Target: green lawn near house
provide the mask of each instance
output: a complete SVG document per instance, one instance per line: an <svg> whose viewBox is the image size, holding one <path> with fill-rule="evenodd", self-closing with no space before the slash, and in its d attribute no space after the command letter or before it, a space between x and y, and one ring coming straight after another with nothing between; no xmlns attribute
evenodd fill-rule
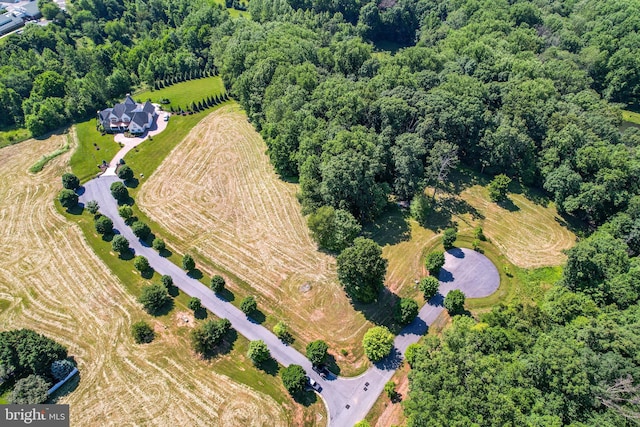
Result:
<svg viewBox="0 0 640 427"><path fill-rule="evenodd" d="M75 125L75 137L72 132L72 138L76 138L74 142L77 146L71 158L70 163L73 173L77 175L81 182L86 182L100 172L98 166L103 160L110 162L111 160L120 149L120 145L114 140L114 134L108 134L102 135L96 128L96 120L93 118Z"/></svg>
<svg viewBox="0 0 640 427"><path fill-rule="evenodd" d="M148 90L133 94L133 98L138 102L144 102L149 100L153 103L159 103L163 99L168 99L171 103L162 105L163 109L169 111L172 107L177 110L179 106L184 110L194 102L198 102L208 97L223 94L225 91L222 79L218 76L215 76L181 82L158 90Z"/></svg>

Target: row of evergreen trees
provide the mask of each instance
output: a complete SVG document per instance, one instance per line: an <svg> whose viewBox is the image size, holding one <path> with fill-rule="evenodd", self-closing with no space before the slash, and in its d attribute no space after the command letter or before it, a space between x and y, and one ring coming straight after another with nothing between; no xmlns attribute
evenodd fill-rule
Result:
<svg viewBox="0 0 640 427"><path fill-rule="evenodd" d="M157 90L185 81L207 77L216 76L218 75L218 70L213 64L204 69L199 69L183 73L178 73L172 76L166 76L164 79L158 80L154 83L154 89Z"/></svg>
<svg viewBox="0 0 640 427"><path fill-rule="evenodd" d="M191 105L186 107L184 111L180 105L175 108L171 106L169 111L182 114L182 113L188 113L194 112L196 113L215 106L226 101L230 100L228 93L225 93L221 95L210 96L198 102L192 102Z"/></svg>

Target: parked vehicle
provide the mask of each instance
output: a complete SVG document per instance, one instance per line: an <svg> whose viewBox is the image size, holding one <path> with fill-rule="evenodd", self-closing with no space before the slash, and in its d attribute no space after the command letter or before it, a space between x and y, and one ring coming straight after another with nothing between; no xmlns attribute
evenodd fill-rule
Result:
<svg viewBox="0 0 640 427"><path fill-rule="evenodd" d="M307 377L308 386L314 390L318 392L322 392L322 388L316 381L311 378Z"/></svg>

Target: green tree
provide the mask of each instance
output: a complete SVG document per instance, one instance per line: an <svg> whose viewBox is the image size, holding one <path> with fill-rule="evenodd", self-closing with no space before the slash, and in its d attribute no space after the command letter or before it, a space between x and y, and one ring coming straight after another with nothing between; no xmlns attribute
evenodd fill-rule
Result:
<svg viewBox="0 0 640 427"><path fill-rule="evenodd" d="M466 297L462 291L456 289L449 292L446 296L444 300L444 307L448 310L449 314L453 315L461 313L464 311L464 305Z"/></svg>
<svg viewBox="0 0 640 427"><path fill-rule="evenodd" d="M118 171L117 176L122 180L126 182L134 178L134 173L132 169L127 165L123 165L118 168Z"/></svg>
<svg viewBox="0 0 640 427"><path fill-rule="evenodd" d="M201 310L202 308L202 304L200 299L196 297L191 297L188 301L187 307L193 311L195 312Z"/></svg>
<svg viewBox="0 0 640 427"><path fill-rule="evenodd" d="M133 218L133 211L130 205L123 205L118 208L119 215L127 222L131 219Z"/></svg>
<svg viewBox="0 0 640 427"><path fill-rule="evenodd" d="M43 404L48 398L49 383L45 379L40 376L33 374L25 378L19 379L14 386L9 399L12 404Z"/></svg>
<svg viewBox="0 0 640 427"><path fill-rule="evenodd" d="M49 375L51 365L54 361L67 358L67 349L63 346L45 336L28 329L19 329L0 332L0 366L4 367L5 372L13 370L14 378L20 378L31 374L35 374L45 376Z"/></svg>
<svg viewBox="0 0 640 427"><path fill-rule="evenodd" d="M160 281L161 279L161 283L168 291L173 285L173 280L171 276L169 275L162 275Z"/></svg>
<svg viewBox="0 0 640 427"><path fill-rule="evenodd" d="M112 195L119 203L123 203L129 199L129 194L127 189L121 181L117 181L111 184L110 189Z"/></svg>
<svg viewBox="0 0 640 427"><path fill-rule="evenodd" d="M78 195L72 190L64 189L59 192L58 199L59 201L64 208L69 209L77 206L78 202Z"/></svg>
<svg viewBox="0 0 640 427"><path fill-rule="evenodd" d="M361 226L349 212L341 209L336 210L330 206L323 206L319 208L307 218L307 223L312 236L319 246L328 250L336 252L340 252L353 243L353 241L361 231Z"/></svg>
<svg viewBox="0 0 640 427"><path fill-rule="evenodd" d="M264 341L260 340L250 341L247 356L256 366L257 366L269 360L271 356L268 348Z"/></svg>
<svg viewBox="0 0 640 427"><path fill-rule="evenodd" d="M241 301L240 306L240 310L248 316L250 316L256 309L257 311L257 303L254 296L247 296Z"/></svg>
<svg viewBox="0 0 640 427"><path fill-rule="evenodd" d="M369 329L365 334L363 340L363 344L365 355L373 362L378 362L390 354L393 348L394 335L386 327L382 326L377 326Z"/></svg>
<svg viewBox="0 0 640 427"><path fill-rule="evenodd" d="M402 325L406 325L412 322L418 314L419 310L418 303L414 300L410 298L401 298L396 302L394 317L397 322Z"/></svg>
<svg viewBox="0 0 640 427"><path fill-rule="evenodd" d="M164 240L160 238L155 238L152 243L152 248L159 252L163 252L166 248L166 246Z"/></svg>
<svg viewBox="0 0 640 427"><path fill-rule="evenodd" d="M155 337L155 333L152 327L146 322L141 320L132 324L131 329L131 333L134 339L137 344L148 343L152 342Z"/></svg>
<svg viewBox="0 0 640 427"><path fill-rule="evenodd" d="M488 186L490 199L494 202L498 202L503 201L507 198L508 187L512 179L503 174L495 176Z"/></svg>
<svg viewBox="0 0 640 427"><path fill-rule="evenodd" d="M382 257L382 249L372 240L359 237L354 240L354 245L343 250L337 259L337 265L338 277L347 294L354 300L369 303L377 299L378 294L382 288L387 266L387 260Z"/></svg>
<svg viewBox="0 0 640 427"><path fill-rule="evenodd" d="M112 241L112 250L119 253L119 254L123 254L129 251L130 247L129 246L129 241L123 236L119 234L115 236L114 237Z"/></svg>
<svg viewBox="0 0 640 427"><path fill-rule="evenodd" d="M281 376L284 386L291 395L295 394L302 391L306 384L306 374L303 368L299 365L292 364L287 367L281 369Z"/></svg>
<svg viewBox="0 0 640 427"><path fill-rule="evenodd" d="M292 337L289 328L285 322L281 321L280 321L274 326L273 330L274 334L283 342L288 344L292 342Z"/></svg>
<svg viewBox="0 0 640 427"><path fill-rule="evenodd" d="M397 396L396 387L396 383L393 381L388 381L385 385L384 387L384 391L387 395L389 399L394 400Z"/></svg>
<svg viewBox="0 0 640 427"><path fill-rule="evenodd" d="M54 20L61 11L57 4L52 1L48 1L50 2L45 2L40 9L41 12L44 18L48 20Z"/></svg>
<svg viewBox="0 0 640 427"><path fill-rule="evenodd" d="M370 426L369 422L365 420L362 420L358 422L353 426L356 427L370 427ZM377 7L376 8L377 10Z"/></svg>
<svg viewBox="0 0 640 427"><path fill-rule="evenodd" d="M445 257L443 251L433 251L426 256L425 262L425 266L427 270L431 276L437 277L441 269L444 265L445 261Z"/></svg>
<svg viewBox="0 0 640 427"><path fill-rule="evenodd" d="M131 226L132 231L136 237L137 237L141 240L146 240L151 233L151 229L150 228L147 224L139 220L134 222Z"/></svg>
<svg viewBox="0 0 640 427"><path fill-rule="evenodd" d="M456 229L452 228L447 228L444 232L442 239L443 245L445 250L448 250L452 248L454 243L457 238L457 233Z"/></svg>
<svg viewBox="0 0 640 427"><path fill-rule="evenodd" d="M313 365L318 365L324 362L327 356L328 347L327 343L322 340L317 340L309 343L306 348L306 355Z"/></svg>
<svg viewBox="0 0 640 427"><path fill-rule="evenodd" d="M425 277L420 280L419 285L420 290L423 292L425 300L429 300L436 295L439 289L440 283L438 279L434 276L429 275Z"/></svg>
<svg viewBox="0 0 640 427"><path fill-rule="evenodd" d="M223 291L225 287L225 280L222 276L218 275L214 275L211 280L210 284L210 288L216 293L219 293Z"/></svg>
<svg viewBox="0 0 640 427"><path fill-rule="evenodd" d="M109 234L113 232L113 224L112 220L108 217L102 215L95 219L95 230L100 234Z"/></svg>
<svg viewBox="0 0 640 427"><path fill-rule="evenodd" d="M86 203L86 207L89 212L94 215L98 213L99 209L99 205L96 200L91 200Z"/></svg>
<svg viewBox="0 0 640 427"><path fill-rule="evenodd" d="M152 315L156 314L169 302L170 298L166 288L162 285L158 284L143 286L141 294L138 300L146 311Z"/></svg>
<svg viewBox="0 0 640 427"><path fill-rule="evenodd" d="M419 356L419 352L421 348L421 345L417 343L413 343L409 345L405 351L405 359L411 368L414 366Z"/></svg>
<svg viewBox="0 0 640 427"><path fill-rule="evenodd" d="M76 190L80 185L80 181L77 176L71 173L66 173L62 175L62 184L65 189L74 190Z"/></svg>
<svg viewBox="0 0 640 427"><path fill-rule="evenodd" d="M32 93L39 95L43 99L52 97L59 98L64 98L65 94L65 80L63 76L54 71L49 70L40 74L34 79Z"/></svg>
<svg viewBox="0 0 640 427"><path fill-rule="evenodd" d="M147 271L150 267L150 265L146 257L139 255L134 258L134 266L138 271L142 272Z"/></svg>
<svg viewBox="0 0 640 427"><path fill-rule="evenodd" d="M182 268L187 271L191 271L191 270L195 269L195 262L193 258L190 254L186 254L183 256L182 263Z"/></svg>
<svg viewBox="0 0 640 427"><path fill-rule="evenodd" d="M209 320L204 322L198 327L191 331L191 341L194 351L206 356L211 354L215 348L223 339L226 333L230 330L231 324L228 319L223 318L218 320Z"/></svg>
<svg viewBox="0 0 640 427"><path fill-rule="evenodd" d="M429 200L423 192L418 192L420 193L415 194L410 204L410 213L413 218L423 227L427 225L427 219L429 214L431 210L431 204Z"/></svg>

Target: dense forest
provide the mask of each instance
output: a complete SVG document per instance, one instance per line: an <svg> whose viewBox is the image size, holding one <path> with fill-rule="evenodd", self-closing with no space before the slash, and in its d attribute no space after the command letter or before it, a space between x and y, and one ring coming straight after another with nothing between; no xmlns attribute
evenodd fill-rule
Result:
<svg viewBox="0 0 640 427"><path fill-rule="evenodd" d="M477 172L493 175L503 173L522 184L544 190L562 213L584 222L589 235L571 249L561 282L548 291L540 306L499 306L478 320L459 316L441 339L429 338L411 354L410 392L405 407L410 426L458 425L631 426L640 412L640 260L640 131L632 126L621 132L621 109L636 109L640 86L640 0L384 0L380 2L349 0L250 0L251 20L230 18L223 8L203 0L76 0L66 13L47 7L55 22L45 27L27 25L23 34L7 37L0 52L0 126L24 125L36 135L90 115L132 88L215 66L266 142L272 164L282 177L299 179L299 197L304 214L334 210L350 230L360 230L359 224L374 220L393 198L407 201L420 199L425 187L443 185L449 169L459 162Z"/></svg>

